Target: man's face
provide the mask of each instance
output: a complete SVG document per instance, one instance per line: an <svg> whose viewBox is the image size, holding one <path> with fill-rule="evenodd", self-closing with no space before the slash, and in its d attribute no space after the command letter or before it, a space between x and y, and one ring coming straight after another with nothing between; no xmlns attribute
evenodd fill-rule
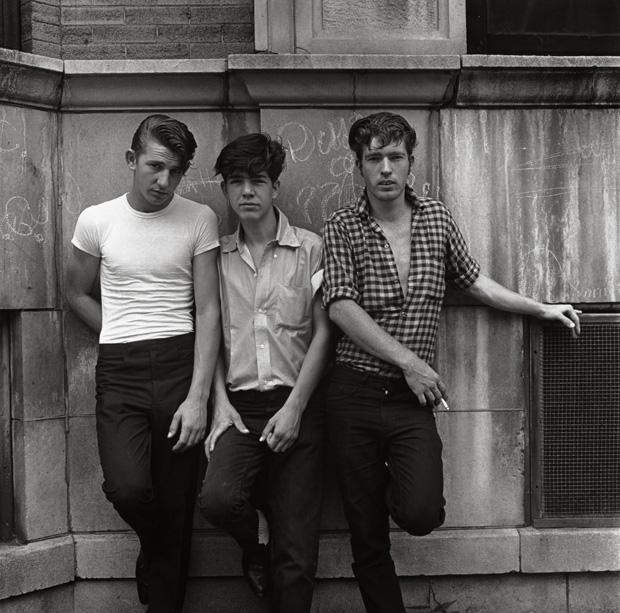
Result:
<svg viewBox="0 0 620 613"><path fill-rule="evenodd" d="M397 144L393 142L383 147L379 147L377 140L373 138L369 146L364 146L361 162L357 159L357 164L365 183L370 198L384 202L393 201L400 197L405 189L413 158L407 153L405 145L402 141Z"/></svg>
<svg viewBox="0 0 620 613"><path fill-rule="evenodd" d="M277 194L279 186L279 181L273 183L266 171L251 176L246 173L242 173L231 175L220 185L230 205L242 222L257 223L267 218L273 212L273 200Z"/></svg>
<svg viewBox="0 0 620 613"><path fill-rule="evenodd" d="M131 206L137 210L144 212L154 212L165 208L173 198L176 189L184 175L184 170L181 166L181 159L179 155L154 139L149 138L146 142L146 148L137 155L131 149L127 152L126 157L129 168L134 172L133 185L129 198Z"/></svg>

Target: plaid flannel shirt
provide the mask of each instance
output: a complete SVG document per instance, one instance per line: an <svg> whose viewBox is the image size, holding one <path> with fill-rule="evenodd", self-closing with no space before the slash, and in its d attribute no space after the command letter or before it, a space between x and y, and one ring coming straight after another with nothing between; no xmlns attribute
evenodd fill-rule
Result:
<svg viewBox="0 0 620 613"><path fill-rule="evenodd" d="M341 299L351 299L361 306L385 331L428 363L433 361L435 339L445 288L446 280L463 289L470 287L480 275L480 265L469 253L461 233L452 215L443 203L429 198L419 198L407 187L406 198L413 206L411 229L411 254L407 296L403 296L395 260L388 242L380 226L370 215L366 191L352 206L338 209L325 222L323 250L324 254L323 305L327 309L331 303ZM336 362L370 373L388 377L399 377L403 374L398 368L364 351L345 334L337 345Z"/></svg>

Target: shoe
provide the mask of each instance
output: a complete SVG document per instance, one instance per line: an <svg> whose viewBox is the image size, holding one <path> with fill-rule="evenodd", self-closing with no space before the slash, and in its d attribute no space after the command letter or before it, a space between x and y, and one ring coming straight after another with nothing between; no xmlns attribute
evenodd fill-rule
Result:
<svg viewBox="0 0 620 613"><path fill-rule="evenodd" d="M138 595L139 600L142 605L149 605L149 566L141 549L136 562L136 571L135 569Z"/></svg>
<svg viewBox="0 0 620 613"><path fill-rule="evenodd" d="M243 551L242 562L243 573L251 589L256 596L261 599L265 597L269 589L270 579L270 558L268 545L262 544L257 544L254 548Z"/></svg>

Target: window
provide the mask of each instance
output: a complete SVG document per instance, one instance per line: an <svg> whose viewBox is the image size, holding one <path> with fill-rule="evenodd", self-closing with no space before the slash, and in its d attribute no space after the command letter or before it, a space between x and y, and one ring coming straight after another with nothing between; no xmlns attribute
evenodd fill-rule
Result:
<svg viewBox="0 0 620 613"><path fill-rule="evenodd" d="M20 0L0 0L0 47L19 50L21 47Z"/></svg>
<svg viewBox="0 0 620 613"><path fill-rule="evenodd" d="M557 55L620 55L620 3L615 0L467 0L467 40L468 54Z"/></svg>

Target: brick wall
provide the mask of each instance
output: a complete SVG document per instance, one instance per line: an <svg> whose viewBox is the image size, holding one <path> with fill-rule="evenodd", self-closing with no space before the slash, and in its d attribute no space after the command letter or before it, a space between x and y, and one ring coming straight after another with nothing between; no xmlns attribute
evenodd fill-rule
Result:
<svg viewBox="0 0 620 613"><path fill-rule="evenodd" d="M172 59L219 58L236 53L254 53L254 19L253 0L138 0L133 2L114 0L60 0L60 15L61 57L65 59Z"/></svg>
<svg viewBox="0 0 620 613"><path fill-rule="evenodd" d="M61 30L60 26L61 0L21 0L22 50L29 53L57 58L61 58Z"/></svg>

